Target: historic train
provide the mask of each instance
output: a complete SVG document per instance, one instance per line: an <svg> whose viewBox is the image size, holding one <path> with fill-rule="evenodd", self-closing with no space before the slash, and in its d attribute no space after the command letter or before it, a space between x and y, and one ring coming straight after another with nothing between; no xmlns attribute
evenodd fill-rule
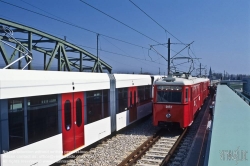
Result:
<svg viewBox="0 0 250 166"><path fill-rule="evenodd" d="M0 122L0 135L1 165L31 165L35 166L42 165L49 165L107 136L114 132L119 130L152 113L152 78L148 75L123 74L89 73L77 72L45 71L0 69Z"/></svg>
<svg viewBox="0 0 250 166"><path fill-rule="evenodd" d="M158 79L154 82L154 86L153 95L154 95L153 102L153 124L156 126L160 126L164 127L171 128L176 126L181 128L185 128L191 125L195 116L196 112L200 109L209 93L208 89L209 85L209 79L205 78L201 78L193 77L185 75L178 74L177 76L173 76L165 77Z"/></svg>

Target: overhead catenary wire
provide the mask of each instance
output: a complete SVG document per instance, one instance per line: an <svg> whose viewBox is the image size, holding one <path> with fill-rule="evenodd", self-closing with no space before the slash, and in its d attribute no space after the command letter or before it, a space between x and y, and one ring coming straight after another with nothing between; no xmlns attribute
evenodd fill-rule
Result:
<svg viewBox="0 0 250 166"><path fill-rule="evenodd" d="M173 58L177 55L184 50L194 42L195 41L191 42L190 44L186 45L186 47L185 47L177 53L171 58Z"/></svg>
<svg viewBox="0 0 250 166"><path fill-rule="evenodd" d="M162 64L154 61L147 60L139 58L137 58L130 56L122 54L109 51L103 50L99 50L107 53L109 53L119 55L131 58L138 60L151 62L152 63L156 63L157 64L166 66L166 64Z"/></svg>
<svg viewBox="0 0 250 166"><path fill-rule="evenodd" d="M155 20L150 16L143 10L131 0L128 0L141 11L146 15L159 26L164 30L166 30L164 31L170 34L170 35L183 44L185 44L181 41L166 29Z"/></svg>
<svg viewBox="0 0 250 166"><path fill-rule="evenodd" d="M96 10L101 13L116 21L125 26L140 34L149 39L157 43L161 43L157 41L146 35L130 26L115 18L104 12L99 9L98 9L95 7L82 0L80 0L81 2Z"/></svg>
<svg viewBox="0 0 250 166"><path fill-rule="evenodd" d="M89 33L99 34L104 37L105 37L118 41L139 47L145 49L150 50L150 48L148 48L132 43L119 39L103 34L99 33L94 31L80 26L73 23L71 23L58 17L59 18L55 18L44 14L38 13L40 12L33 11L29 9L24 8L20 6L18 6L14 4L12 4L8 2L6 2L2 0L0 0L0 2L5 3L12 6L16 7L20 9L25 10L32 13L48 18L65 24L78 28L79 28L86 31L91 32ZM158 51L157 54L162 56ZM152 61L148 61L150 62L154 62L153 59ZM160 64L160 63L155 62L155 63ZM177 52L175 51L171 49L172 51ZM139 60L143 60L145 59L141 59ZM27 3L24 1L23 1L23 2ZM150 56L149 57L152 59ZM42 10L41 8L40 10ZM45 10L44 12L46 12ZM50 12L49 14L51 14Z"/></svg>
<svg viewBox="0 0 250 166"><path fill-rule="evenodd" d="M125 26L140 34L149 39L155 42L156 42L156 43L161 45L161 43L155 40L139 31L126 24L111 16L104 12L99 9L98 9L95 7L82 0L80 0L81 2L96 10L101 13L116 21ZM167 47L165 45L162 46Z"/></svg>
<svg viewBox="0 0 250 166"><path fill-rule="evenodd" d="M162 65L166 65L164 64L163 64L156 62L152 60L150 60L138 58L131 56L127 55L114 52L102 49L99 49L99 51L100 51L112 54L123 56L134 59L143 61L147 61L153 63L159 64ZM77 45L79 46L91 49L96 50L96 48L90 47L89 46Z"/></svg>
<svg viewBox="0 0 250 166"><path fill-rule="evenodd" d="M190 46L190 44L187 45L188 44L185 44L177 38L166 29L161 25L154 19L148 14L137 5L131 0L129 0L130 2L142 12L146 15L159 26L164 30L166 31L164 32L169 32L168 33L182 44L186 45L186 46ZM186 47L185 48L178 52L176 52L176 53L172 58L179 54L181 55L180 52L182 52ZM192 57L189 53L189 49L188 51L188 55L192 58ZM159 45L164 45L168 43L163 43L165 44L156 44ZM178 43L170 43L173 44L180 44ZM196 60L198 58L193 54L195 56ZM166 34L167 37L167 33ZM190 47L189 48L190 50ZM199 62L199 59L198 60Z"/></svg>
<svg viewBox="0 0 250 166"><path fill-rule="evenodd" d="M122 40L116 38L103 34L96 32L80 26L69 22L64 20L61 20L59 17L55 18L44 14L38 13L40 12L32 11L32 10L21 7L14 4L12 4L8 2L6 2L2 0L0 0L0 2L5 3L12 6L16 7L20 9L25 10L32 13L48 18L65 24L81 29L87 31L91 33L98 34L111 39L125 43L135 46L146 49L151 49L149 48L148 48L132 43ZM159 45L160 43L154 40L154 39L150 39L158 43ZM143 35L142 33L138 31L138 33L141 33ZM35 7L34 5L31 6ZM41 10L43 9L38 8ZM42 10L45 12L47 11ZM134 29L131 27L130 27L130 28ZM162 54L161 56L163 57ZM117 21L119 21L118 19Z"/></svg>
<svg viewBox="0 0 250 166"><path fill-rule="evenodd" d="M33 7L42 11L55 17L64 21L68 22L68 21L61 18L55 15L40 8L34 5L32 5L32 4L25 1L24 0L20 0L20 1Z"/></svg>
<svg viewBox="0 0 250 166"><path fill-rule="evenodd" d="M26 11L42 16L53 20L56 21L69 25L73 27L77 28L90 32L90 33L99 34L108 38L121 42L131 45L142 48L148 49L150 49L143 46L126 41L107 35L97 32L94 31L83 27L69 22L67 21L66 21L56 18L40 13L29 9L23 8L25 7L18 6L14 4L1 0L0 1L1 2L9 5Z"/></svg>

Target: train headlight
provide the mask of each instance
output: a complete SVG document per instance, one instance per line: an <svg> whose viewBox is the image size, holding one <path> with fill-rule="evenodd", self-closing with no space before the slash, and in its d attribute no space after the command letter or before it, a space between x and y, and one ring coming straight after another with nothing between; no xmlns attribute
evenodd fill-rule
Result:
<svg viewBox="0 0 250 166"><path fill-rule="evenodd" d="M171 114L169 113L165 115L167 116L165 117L170 118L171 116Z"/></svg>

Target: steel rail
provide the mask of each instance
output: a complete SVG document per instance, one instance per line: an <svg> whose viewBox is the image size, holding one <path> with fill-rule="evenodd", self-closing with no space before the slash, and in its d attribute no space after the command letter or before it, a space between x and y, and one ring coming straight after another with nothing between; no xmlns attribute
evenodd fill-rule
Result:
<svg viewBox="0 0 250 166"><path fill-rule="evenodd" d="M125 159L117 166L129 166L133 164L139 159L140 159L142 155L144 155L146 151L148 151L151 146L152 148L152 145L160 139L160 136L163 131L162 129L159 130L152 136L147 139L149 140L147 140L140 146L135 150Z"/></svg>
<svg viewBox="0 0 250 166"><path fill-rule="evenodd" d="M159 165L162 166L163 166L168 163L172 155L173 155L179 144L182 139L187 131L187 128L185 128L183 132L178 138L177 140L168 153L161 164Z"/></svg>

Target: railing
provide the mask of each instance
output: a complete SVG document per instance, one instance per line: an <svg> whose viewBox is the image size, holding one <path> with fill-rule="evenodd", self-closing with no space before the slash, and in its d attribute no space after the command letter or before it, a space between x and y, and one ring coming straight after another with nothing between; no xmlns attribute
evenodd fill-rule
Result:
<svg viewBox="0 0 250 166"><path fill-rule="evenodd" d="M231 89L239 96L247 103L248 103L249 106L250 104L250 99L244 95L240 92L233 88L229 86L227 86Z"/></svg>

